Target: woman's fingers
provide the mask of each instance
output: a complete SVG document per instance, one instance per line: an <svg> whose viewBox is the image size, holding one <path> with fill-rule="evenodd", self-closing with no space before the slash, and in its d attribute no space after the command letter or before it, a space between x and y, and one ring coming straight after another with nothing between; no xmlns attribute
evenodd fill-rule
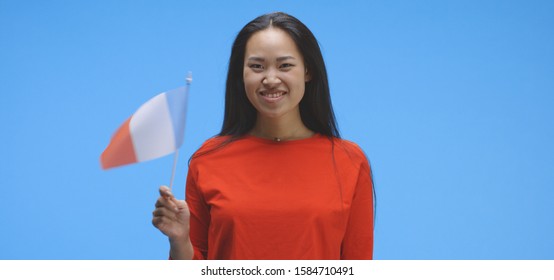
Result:
<svg viewBox="0 0 554 280"><path fill-rule="evenodd" d="M171 198L159 197L155 204L155 208L166 208L174 210L174 212L178 212L179 211L179 207L177 205L177 201L175 198Z"/></svg>
<svg viewBox="0 0 554 280"><path fill-rule="evenodd" d="M165 186L161 186L159 190L160 196L155 205L157 207L167 207L172 208L176 211L179 211L179 207L176 205L178 204L178 200L174 197L169 188Z"/></svg>
<svg viewBox="0 0 554 280"><path fill-rule="evenodd" d="M174 208L176 207L175 202L169 198L159 197L156 202L155 204L155 208L163 207Z"/></svg>
<svg viewBox="0 0 554 280"><path fill-rule="evenodd" d="M155 217L152 219L152 223L155 227L159 229L167 235L167 232L165 232L168 228L168 227L171 223L171 222L167 216L158 216L160 217Z"/></svg>
<svg viewBox="0 0 554 280"><path fill-rule="evenodd" d="M178 212L182 211L184 209L188 209L188 206L185 200L178 200L173 197L172 200L172 201L176 207Z"/></svg>
<svg viewBox="0 0 554 280"><path fill-rule="evenodd" d="M167 216L175 216L176 212L175 213L174 209L163 207L157 207L152 213L152 214L154 217Z"/></svg>
<svg viewBox="0 0 554 280"><path fill-rule="evenodd" d="M166 197L173 197L173 194L172 194L170 189L166 186L164 186L162 185L159 189L160 196L168 198Z"/></svg>

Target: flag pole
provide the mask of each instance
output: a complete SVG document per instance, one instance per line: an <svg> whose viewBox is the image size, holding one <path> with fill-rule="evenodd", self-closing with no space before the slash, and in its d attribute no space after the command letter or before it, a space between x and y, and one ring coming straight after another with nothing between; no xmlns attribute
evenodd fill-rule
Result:
<svg viewBox="0 0 554 280"><path fill-rule="evenodd" d="M179 148L175 151L173 159L173 165L172 170L169 187L170 191L172 191L172 188L174 181L179 152ZM186 80L185 95L185 103L188 108L188 100L189 88L192 81L192 72L189 71L185 80ZM186 115L186 108L185 110L185 117Z"/></svg>
<svg viewBox="0 0 554 280"><path fill-rule="evenodd" d="M170 191L172 191L172 187L174 180L175 173L176 169L178 156L179 152L179 149L177 149L174 154L173 160L173 164L171 176L169 187Z"/></svg>

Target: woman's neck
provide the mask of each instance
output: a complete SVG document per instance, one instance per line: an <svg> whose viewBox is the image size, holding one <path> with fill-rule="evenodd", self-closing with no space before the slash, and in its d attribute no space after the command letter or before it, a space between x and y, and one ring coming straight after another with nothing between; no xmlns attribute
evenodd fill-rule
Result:
<svg viewBox="0 0 554 280"><path fill-rule="evenodd" d="M250 134L257 137L279 141L295 140L308 138L313 136L315 133L307 128L303 123L299 117L287 120L282 118L269 118L258 115L255 125Z"/></svg>

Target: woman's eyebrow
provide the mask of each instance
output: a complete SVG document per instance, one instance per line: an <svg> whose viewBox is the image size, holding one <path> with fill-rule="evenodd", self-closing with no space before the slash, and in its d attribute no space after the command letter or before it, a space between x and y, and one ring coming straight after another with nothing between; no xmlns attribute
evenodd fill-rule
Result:
<svg viewBox="0 0 554 280"><path fill-rule="evenodd" d="M289 59L295 59L295 57L291 56L282 56L284 57L279 57L275 60L280 61L281 61Z"/></svg>
<svg viewBox="0 0 554 280"><path fill-rule="evenodd" d="M246 60L251 61L264 62L265 60L264 58L260 57L252 56L254 57L250 57ZM275 60L279 62L282 61L289 59L295 59L295 57L291 56L281 56L283 57L279 57Z"/></svg>
<svg viewBox="0 0 554 280"><path fill-rule="evenodd" d="M252 61L263 62L265 61L265 59L260 57L250 57L249 56L248 61Z"/></svg>

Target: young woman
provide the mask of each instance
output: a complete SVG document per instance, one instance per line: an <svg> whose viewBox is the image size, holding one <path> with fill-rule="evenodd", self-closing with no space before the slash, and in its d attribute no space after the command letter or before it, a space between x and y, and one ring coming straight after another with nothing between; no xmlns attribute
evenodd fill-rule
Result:
<svg viewBox="0 0 554 280"><path fill-rule="evenodd" d="M169 238L171 259L371 259L373 252L373 188L370 167L362 150L354 143L340 139L332 108L325 66L317 41L309 29L297 19L284 13L272 13L258 17L246 25L239 33L232 47L226 87L225 113L223 127L219 135L206 141L192 157L187 178L186 200L178 200L162 185L153 215L153 224Z"/></svg>

